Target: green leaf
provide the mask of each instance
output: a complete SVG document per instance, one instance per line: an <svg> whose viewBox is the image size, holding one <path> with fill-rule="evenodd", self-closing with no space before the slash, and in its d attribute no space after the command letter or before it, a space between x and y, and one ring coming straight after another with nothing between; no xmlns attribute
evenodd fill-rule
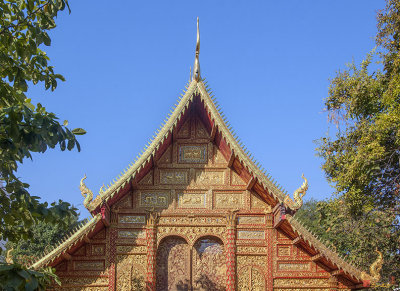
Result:
<svg viewBox="0 0 400 291"><path fill-rule="evenodd" d="M80 128L76 128L71 131L74 135L85 135L87 133L84 129Z"/></svg>

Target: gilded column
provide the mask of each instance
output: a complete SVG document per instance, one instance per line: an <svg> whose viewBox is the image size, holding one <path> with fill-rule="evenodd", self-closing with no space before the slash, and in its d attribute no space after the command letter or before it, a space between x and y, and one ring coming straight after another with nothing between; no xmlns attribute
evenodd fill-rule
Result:
<svg viewBox="0 0 400 291"><path fill-rule="evenodd" d="M146 291L156 291L156 278L155 274L156 260L155 262L156 256L156 223L157 213L151 212L147 221L146 228L147 253L147 259L146 282Z"/></svg>
<svg viewBox="0 0 400 291"><path fill-rule="evenodd" d="M232 291L236 290L236 213L231 211L227 217L226 252L226 264L227 268L226 279L227 277L226 290L228 291Z"/></svg>

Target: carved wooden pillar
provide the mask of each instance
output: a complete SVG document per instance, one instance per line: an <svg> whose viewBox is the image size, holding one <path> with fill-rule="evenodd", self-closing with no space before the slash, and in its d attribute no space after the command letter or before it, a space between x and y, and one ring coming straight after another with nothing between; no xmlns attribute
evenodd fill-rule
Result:
<svg viewBox="0 0 400 291"><path fill-rule="evenodd" d="M115 291L116 289L115 285L116 281L116 265L115 267L116 261L116 248L117 230L113 224L110 228L109 235L109 264L110 262L109 271L109 279L108 290L111 291Z"/></svg>
<svg viewBox="0 0 400 291"><path fill-rule="evenodd" d="M147 221L146 230L147 252L147 260L146 283L146 291L156 291L156 278L155 274L156 260L156 219L157 217L155 213L150 213Z"/></svg>
<svg viewBox="0 0 400 291"><path fill-rule="evenodd" d="M226 288L227 291L236 291L236 213L231 211L227 217L227 225L226 248L226 259L227 271L226 275L227 279Z"/></svg>

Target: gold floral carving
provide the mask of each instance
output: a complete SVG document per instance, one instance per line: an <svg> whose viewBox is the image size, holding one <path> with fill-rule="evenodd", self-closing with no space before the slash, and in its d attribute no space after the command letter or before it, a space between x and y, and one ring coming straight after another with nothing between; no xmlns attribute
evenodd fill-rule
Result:
<svg viewBox="0 0 400 291"><path fill-rule="evenodd" d="M139 182L140 185L152 185L153 183L153 172L151 169L150 172L143 177Z"/></svg>
<svg viewBox="0 0 400 291"><path fill-rule="evenodd" d="M238 290L241 290L262 291L266 290L265 283L265 279L263 275L258 268L257 268L250 266L245 266L238 271Z"/></svg>
<svg viewBox="0 0 400 291"><path fill-rule="evenodd" d="M243 180L235 171L231 171L231 185L236 186L242 186L246 185L246 184Z"/></svg>
<svg viewBox="0 0 400 291"><path fill-rule="evenodd" d="M145 224L146 222L146 217L143 215L119 215L118 219L119 223L128 224Z"/></svg>
<svg viewBox="0 0 400 291"><path fill-rule="evenodd" d="M214 146L214 163L217 164L226 164L227 162L227 161L220 150L219 151L218 147Z"/></svg>
<svg viewBox="0 0 400 291"><path fill-rule="evenodd" d="M180 163L207 163L207 145L180 145L179 148L179 154L178 159Z"/></svg>
<svg viewBox="0 0 400 291"><path fill-rule="evenodd" d="M195 175L195 182L196 184L207 185L223 185L224 183L224 172L222 171L212 171L200 170L196 170Z"/></svg>
<svg viewBox="0 0 400 291"><path fill-rule="evenodd" d="M163 184L187 184L188 182L188 171L186 170L160 170L160 183Z"/></svg>
<svg viewBox="0 0 400 291"><path fill-rule="evenodd" d="M237 234L238 239L242 239L257 240L264 240L265 238L265 232L260 230L239 230L238 229Z"/></svg>
<svg viewBox="0 0 400 291"><path fill-rule="evenodd" d="M105 253L105 245L103 244L93 244L91 249L92 251L92 255L95 256L103 256Z"/></svg>
<svg viewBox="0 0 400 291"><path fill-rule="evenodd" d="M91 239L97 240L101 240L106 238L106 234L104 229L100 231Z"/></svg>
<svg viewBox="0 0 400 291"><path fill-rule="evenodd" d="M286 289L288 288L283 289L279 288L274 288L274 291L304 291L330 291L333 289L325 288L294 288Z"/></svg>
<svg viewBox="0 0 400 291"><path fill-rule="evenodd" d="M131 209L132 207L132 198L130 193L129 193L124 197L117 203L113 206L113 209L117 210L118 209Z"/></svg>
<svg viewBox="0 0 400 291"><path fill-rule="evenodd" d="M116 249L117 253L146 253L147 248L145 247L147 246L143 246L125 245L119 245L115 247L117 248Z"/></svg>
<svg viewBox="0 0 400 291"><path fill-rule="evenodd" d="M108 277L65 277L60 279L63 287L67 287L66 285L73 285L68 287L72 287L73 287L77 285L84 285L88 286L93 285L107 285L108 283Z"/></svg>
<svg viewBox="0 0 400 291"><path fill-rule="evenodd" d="M123 238L140 239L146 239L146 234L144 230L118 230L118 238Z"/></svg>
<svg viewBox="0 0 400 291"><path fill-rule="evenodd" d="M86 254L86 246L83 246L77 250L73 255L76 256L85 256Z"/></svg>
<svg viewBox="0 0 400 291"><path fill-rule="evenodd" d="M267 250L266 247L262 247L248 246L237 246L237 253L240 254L255 254L266 255Z"/></svg>
<svg viewBox="0 0 400 291"><path fill-rule="evenodd" d="M196 127L196 137L199 138L208 138L209 136L209 135L203 124L200 120L197 120Z"/></svg>
<svg viewBox="0 0 400 291"><path fill-rule="evenodd" d="M242 255L238 255L237 258L238 270L239 270L241 266L251 265L258 266L262 269L261 270L265 271L267 261L266 260L265 256L252 256Z"/></svg>
<svg viewBox="0 0 400 291"><path fill-rule="evenodd" d="M278 271L311 271L311 263L309 262L302 263L286 262L278 262Z"/></svg>
<svg viewBox="0 0 400 291"><path fill-rule="evenodd" d="M278 278L280 279L274 279L274 287L315 287L313 288L329 287L329 283L327 279L318 278L318 279L312 278L314 279L306 278L294 278L282 279Z"/></svg>
<svg viewBox="0 0 400 291"><path fill-rule="evenodd" d="M284 234L278 231L277 234L278 239L288 240L291 239Z"/></svg>
<svg viewBox="0 0 400 291"><path fill-rule="evenodd" d="M140 192L140 206L145 207L158 207L163 208L168 207L169 199L169 193L167 192L160 192L150 191L148 192Z"/></svg>
<svg viewBox="0 0 400 291"><path fill-rule="evenodd" d="M221 209L237 208L241 208L242 206L242 194L234 194L220 193L216 193L215 196L215 207Z"/></svg>
<svg viewBox="0 0 400 291"><path fill-rule="evenodd" d="M177 135L178 138L189 138L190 136L190 120L187 120L182 126L178 132Z"/></svg>
<svg viewBox="0 0 400 291"><path fill-rule="evenodd" d="M270 205L265 202L256 194L252 193L251 196L251 208L254 209L263 209L265 213L271 213L272 211L272 209Z"/></svg>
<svg viewBox="0 0 400 291"><path fill-rule="evenodd" d="M202 236L209 235L214 235L222 239L225 238L226 229L225 225L224 227L211 226L207 227L198 227L194 226L190 227L162 226L157 227L157 238L158 242L167 235L177 235L185 237L191 244L198 238Z"/></svg>
<svg viewBox="0 0 400 291"><path fill-rule="evenodd" d="M167 149L158 161L159 164L170 164L172 162L171 157L171 146L167 148Z"/></svg>
<svg viewBox="0 0 400 291"><path fill-rule="evenodd" d="M290 246L278 246L278 256L290 256Z"/></svg>
<svg viewBox="0 0 400 291"><path fill-rule="evenodd" d="M226 218L224 217L190 217L184 216L186 217L160 217L158 223L158 225L225 225L226 223Z"/></svg>
<svg viewBox="0 0 400 291"><path fill-rule="evenodd" d="M102 260L98 260L100 261L75 261L73 262L74 270L104 270L104 261Z"/></svg>
<svg viewBox="0 0 400 291"><path fill-rule="evenodd" d="M145 290L143 289L136 289L144 287L144 283L146 262L146 255L117 255L117 271L116 290Z"/></svg>
<svg viewBox="0 0 400 291"><path fill-rule="evenodd" d="M178 207L181 208L206 208L206 193L179 193L178 196Z"/></svg>
<svg viewBox="0 0 400 291"><path fill-rule="evenodd" d="M265 216L238 216L238 225L247 224L265 224Z"/></svg>

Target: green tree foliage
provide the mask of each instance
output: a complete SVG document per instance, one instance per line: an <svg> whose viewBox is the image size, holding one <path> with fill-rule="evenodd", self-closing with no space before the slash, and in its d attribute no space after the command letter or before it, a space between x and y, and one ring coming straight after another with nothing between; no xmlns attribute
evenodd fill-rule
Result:
<svg viewBox="0 0 400 291"><path fill-rule="evenodd" d="M49 112L40 104L34 104L27 96L28 86L40 83L44 84L45 89L55 90L58 80L64 80L63 76L55 73L53 67L49 65L49 58L42 48L52 43L48 32L56 27L55 20L59 12L68 7L67 0L0 0L0 7L0 115L0 240L17 241L27 237L30 229L38 219L49 222L77 215L67 202L50 204L40 203L37 196L31 196L27 190L29 185L20 180L16 175L18 164L23 162L27 158L32 158L31 154L35 152L42 153L48 149L59 145L62 150L81 149L75 135L85 133L82 129L69 130L66 126L67 122L61 124L54 113Z"/></svg>
<svg viewBox="0 0 400 291"><path fill-rule="evenodd" d="M374 250L378 249L384 254L384 264L381 273L381 280L380 285L391 283L393 278L400 278L400 255L398 246L400 242L400 227L396 227L399 223L398 217L381 211L376 211L363 215L363 219L354 218L351 213L350 209L343 199L330 199L332 200L318 202L314 200L307 201L300 210L296 213L296 217L301 221L315 234L323 241L328 241L331 248L343 256L362 270L369 272L369 266L376 260L377 256Z"/></svg>
<svg viewBox="0 0 400 291"><path fill-rule="evenodd" d="M400 92L400 0L387 0L385 9L378 14L377 54L375 51L368 55L359 68L353 63L345 71L339 72L331 82L329 90L329 95L324 102L331 121L336 123L338 131L335 138L327 137L321 139L318 150L319 155L324 159L323 167L328 179L334 186L338 194L344 194L345 201L350 207L351 213L356 216L374 210L400 214ZM373 58L378 59L380 69L373 70L371 66Z"/></svg>
<svg viewBox="0 0 400 291"><path fill-rule="evenodd" d="M34 228L31 229L31 233L29 238L25 240L20 240L17 242L7 242L6 247L7 251L11 249L11 254L14 261L22 265L26 265L28 266L43 256L43 253L51 250L53 246L58 244L62 239L78 225L78 215L69 216L63 223L49 223L42 221L37 222ZM58 202L62 204L62 201Z"/></svg>

